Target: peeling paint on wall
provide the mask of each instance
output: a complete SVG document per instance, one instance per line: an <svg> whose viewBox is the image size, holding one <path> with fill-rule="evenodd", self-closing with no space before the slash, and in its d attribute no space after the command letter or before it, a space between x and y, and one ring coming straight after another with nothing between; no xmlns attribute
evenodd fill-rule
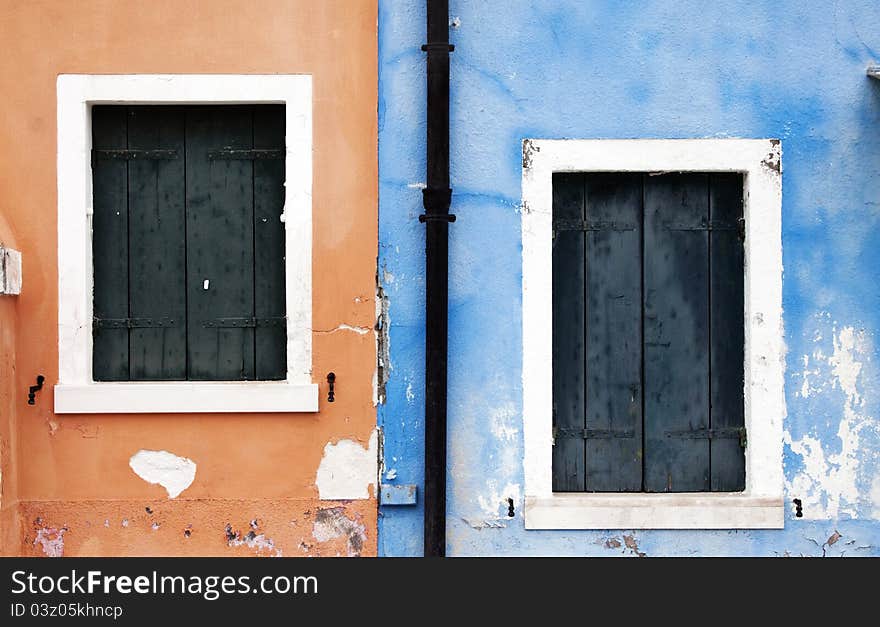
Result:
<svg viewBox="0 0 880 627"><path fill-rule="evenodd" d="M394 281L392 276L385 270L381 275L377 271L376 280L376 319L375 328L377 365L374 377L374 406L385 403L387 381L390 375L391 368L390 355L390 303L383 285Z"/></svg>
<svg viewBox="0 0 880 627"><path fill-rule="evenodd" d="M522 501L521 494L521 488L519 484L509 483L499 488L495 480L486 480L486 493L478 496L476 501L482 515L462 518L470 526L475 529L486 528L505 528L512 517L509 515L511 499L513 503L514 513L518 510Z"/></svg>
<svg viewBox="0 0 880 627"><path fill-rule="evenodd" d="M44 524L42 520L38 518L34 522L35 537L33 541L33 546L40 548L47 557L63 557L64 551L64 535L70 530L65 526L59 528L51 527Z"/></svg>
<svg viewBox="0 0 880 627"><path fill-rule="evenodd" d="M259 554L266 553L273 557L282 557L283 553L282 549L276 546L274 541L266 536L260 529L260 523L258 519L252 519L248 524L249 530L246 534L242 535L240 531L234 530L231 524L227 524L225 528L225 534L227 546L232 547L236 547L245 546L252 549ZM186 531L184 536L189 537Z"/></svg>
<svg viewBox="0 0 880 627"><path fill-rule="evenodd" d="M327 542L340 537L346 537L347 553L350 558L360 556L366 537L365 526L359 521L345 516L345 508L341 507L318 509L313 527L313 536L319 543Z"/></svg>
<svg viewBox="0 0 880 627"><path fill-rule="evenodd" d="M346 439L341 440L335 444L329 443L325 446L322 460L318 468L315 482L322 500L346 500L371 498L370 490L372 486L374 494L378 475L378 430L373 430L366 448L359 442Z"/></svg>
<svg viewBox="0 0 880 627"><path fill-rule="evenodd" d="M832 325L828 333L816 332L814 353L802 357L803 369L800 375L802 379L798 393L803 398L820 395L826 398L839 398L842 402L837 416L825 416L811 429L795 438L788 429L784 436L786 445L793 455L797 470L787 481L787 493L802 500L803 518L815 520L833 519L842 515L858 519L866 509L869 516L880 504L871 488L868 497L873 501L868 508L861 508L860 501L864 499L858 480L868 469L862 467L867 461L863 449L863 435L871 434L874 439L880 432L880 424L865 412L865 401L860 392L863 364L874 351L867 333L850 326L839 327L827 321L827 316L820 316L816 319ZM830 352L824 345L829 335L831 342Z"/></svg>
<svg viewBox="0 0 880 627"><path fill-rule="evenodd" d="M190 486L194 480L197 468L195 462L187 458L178 456L165 451L140 450L130 458L129 464L133 471L141 478L151 484L159 484L167 490L169 499L173 499Z"/></svg>

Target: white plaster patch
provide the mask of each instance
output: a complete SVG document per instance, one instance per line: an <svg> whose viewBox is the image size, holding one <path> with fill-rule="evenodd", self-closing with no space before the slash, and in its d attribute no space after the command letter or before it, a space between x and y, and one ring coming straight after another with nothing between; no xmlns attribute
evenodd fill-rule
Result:
<svg viewBox="0 0 880 627"><path fill-rule="evenodd" d="M129 464L133 471L141 478L151 484L159 484L167 490L170 499L174 499L192 484L195 477L197 466L191 459L180 457L166 451L140 450L130 458Z"/></svg>
<svg viewBox="0 0 880 627"><path fill-rule="evenodd" d="M344 439L335 444L329 443L325 446L323 456L317 471L315 482L319 492L319 498L323 500L346 500L370 498L370 486L375 490L378 476L378 433L375 429L370 436L367 448L357 441Z"/></svg>
<svg viewBox="0 0 880 627"><path fill-rule="evenodd" d="M859 456L861 433L866 429L877 430L880 425L871 417L864 414L864 401L858 389L863 364L861 360L867 358L871 350L866 333L849 326L833 331L833 354L827 357L818 348L813 354L814 369L810 373L819 376L825 367L830 370L830 385L844 392L843 414L836 433L841 443L839 452L826 452L821 438L807 434L795 440L787 429L784 434L784 441L796 455L801 457L803 468L787 482L787 492L802 501L803 517L807 519L833 519L842 515L858 518L859 492L857 481L860 468ZM871 497L876 511L880 502L880 484L874 482ZM807 387L814 395L819 389Z"/></svg>

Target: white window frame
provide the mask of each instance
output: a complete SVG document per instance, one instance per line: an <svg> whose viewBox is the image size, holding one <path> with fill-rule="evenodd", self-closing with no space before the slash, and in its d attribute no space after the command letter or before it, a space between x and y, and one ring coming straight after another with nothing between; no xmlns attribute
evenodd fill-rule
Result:
<svg viewBox="0 0 880 627"><path fill-rule="evenodd" d="M312 80L311 75L140 75L58 75L57 86L58 155L57 165L58 211L59 379L54 389L55 413L302 412L318 411L318 386L312 383L311 329L312 169ZM286 200L282 218L285 225L285 269L287 333L287 375L285 381L261 382L94 382L92 370L92 330L93 308L91 130L91 107L96 104L249 104L254 103L285 104L286 116Z"/></svg>
<svg viewBox="0 0 880 627"><path fill-rule="evenodd" d="M783 485L783 420L786 412L783 385L784 356L782 307L781 186L781 148L779 140L763 139L623 140L558 140L528 139L523 142L522 211L523 269L523 385L525 525L527 529L701 529L782 528L784 524ZM555 172L736 172L744 174L745 260L744 293L745 355L744 409L747 434L745 491L736 493L553 493L552 485L552 177Z"/></svg>

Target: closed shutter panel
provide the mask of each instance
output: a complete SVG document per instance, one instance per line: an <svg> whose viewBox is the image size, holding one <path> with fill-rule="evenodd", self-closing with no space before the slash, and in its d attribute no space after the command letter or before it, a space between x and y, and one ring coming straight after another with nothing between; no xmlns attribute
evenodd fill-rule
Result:
<svg viewBox="0 0 880 627"><path fill-rule="evenodd" d="M233 106L96 106L93 110L93 160L94 213L93 224L94 296L94 379L98 381L147 380L228 380L283 379L286 375L286 341L283 208L284 204L284 107L280 105Z"/></svg>
<svg viewBox="0 0 880 627"><path fill-rule="evenodd" d="M130 329L130 380L186 380L186 329L184 155L184 110L179 107L131 107L128 114L129 148L135 150L174 150L177 158L130 160L128 165L130 318L149 322Z"/></svg>
<svg viewBox="0 0 880 627"><path fill-rule="evenodd" d="M712 224L716 226L710 233L711 365L710 373L711 401L711 427L715 436L710 441L711 491L741 491L745 488L744 423L744 271L744 248L742 235L743 201L743 180L740 174L712 174L711 178L710 211Z"/></svg>
<svg viewBox="0 0 880 627"><path fill-rule="evenodd" d="M111 106L94 106L92 113L93 145L93 235L94 291L93 378L97 381L123 381L129 379L129 333L127 322L129 315L128 286L128 205L127 182L128 162L112 151L125 151L127 147L127 119L125 107Z"/></svg>
<svg viewBox="0 0 880 627"><path fill-rule="evenodd" d="M621 492L642 490L641 334L641 276L642 180L639 174L597 174L586 176L586 292L587 304L586 327L586 490Z"/></svg>
<svg viewBox="0 0 880 627"><path fill-rule="evenodd" d="M584 174L558 174L554 176L553 296L554 300L554 401L555 413L554 482L556 491L641 491L642 482L641 353L641 219L642 185L640 175Z"/></svg>
<svg viewBox="0 0 880 627"><path fill-rule="evenodd" d="M553 450L553 490L560 491L584 491L585 471L585 441L582 433L585 428L584 379L585 366L584 231L571 225L581 225L584 219L584 183L582 174L555 174L553 178L553 211L554 231L552 261L553 265L553 397L555 444Z"/></svg>
<svg viewBox="0 0 880 627"><path fill-rule="evenodd" d="M709 444L706 438L688 437L689 433L707 429L709 425L709 365L708 230L708 175L669 175L645 177L644 339L645 343L645 491L687 492L709 490Z"/></svg>
<svg viewBox="0 0 880 627"><path fill-rule="evenodd" d="M254 161L255 306L256 318L267 321L257 326L255 331L256 369L256 379L284 379L286 375L286 327L284 323L286 297L284 256L285 252L285 232L281 221L285 199L283 182L285 178L285 162L283 158L285 131L284 107L259 108L254 118L254 148L260 150L267 149L279 152L276 158L258 159Z"/></svg>
<svg viewBox="0 0 880 627"><path fill-rule="evenodd" d="M243 107L225 106L187 110L187 175L186 179L187 221L188 341L189 379L194 380L246 380L255 378L254 355L254 328L242 325L254 316L253 166L252 160L217 158L216 150L247 150L253 147L251 111Z"/></svg>
<svg viewBox="0 0 880 627"><path fill-rule="evenodd" d="M743 309L742 175L736 174L555 174L554 178L553 311L554 426L553 483L555 491L663 492L740 491L744 488Z"/></svg>

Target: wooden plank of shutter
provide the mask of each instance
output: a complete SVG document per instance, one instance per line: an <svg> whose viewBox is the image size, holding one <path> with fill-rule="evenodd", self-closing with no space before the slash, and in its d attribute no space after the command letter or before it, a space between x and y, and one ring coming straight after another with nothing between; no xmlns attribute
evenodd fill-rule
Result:
<svg viewBox="0 0 880 627"><path fill-rule="evenodd" d="M128 243L127 162L123 160L96 160L93 164L93 227L94 317L100 319L107 318L124 319L129 317L128 287ZM120 381L129 379L129 330L125 328L96 327L93 332L93 378L97 381ZM93 149L127 149L126 107L95 105L92 110L92 136Z"/></svg>
<svg viewBox="0 0 880 627"><path fill-rule="evenodd" d="M552 262L553 394L554 426L560 430L576 429L582 432L585 427L584 380L585 356L585 320L584 285L585 233L578 230L561 230L556 232L553 241ZM557 437L553 449L552 472L554 492L583 491L585 483L585 440L581 437ZM584 175L561 173L553 175L553 220L584 220Z"/></svg>
<svg viewBox="0 0 880 627"><path fill-rule="evenodd" d="M651 492L684 492L709 490L709 440L705 438L678 437L675 432L705 429L709 426L709 330L708 219L708 176L703 174L675 174L645 177L644 297L645 387L645 490Z"/></svg>
<svg viewBox="0 0 880 627"><path fill-rule="evenodd" d="M188 107L186 114L186 203L188 312L187 333L188 355L188 378L192 380L246 380L254 378L254 327L205 327L208 322L221 318L250 318L254 317L253 184L253 160L211 160L208 152L219 148L248 149L252 147L252 116L250 106Z"/></svg>
<svg viewBox="0 0 880 627"><path fill-rule="evenodd" d="M253 161L254 177L254 241L255 267L254 271L255 311L256 318L284 318L286 311L285 264L285 229L281 218L284 208L284 197L285 163L283 159L261 159ZM282 326L258 326L255 330L255 356L256 378L262 380L286 378L286 327ZM254 110L254 149L283 149L285 145L285 111L283 105L255 105Z"/></svg>
<svg viewBox="0 0 880 627"><path fill-rule="evenodd" d="M596 174L586 176L585 214L588 224L609 226L586 231L586 429L625 437L594 437L586 439L586 491L640 491L642 487L642 426L641 393L642 331L641 264L642 176L637 174Z"/></svg>
<svg viewBox="0 0 880 627"><path fill-rule="evenodd" d="M710 325L711 343L711 428L738 430L744 427L744 251L743 242L736 226L743 215L743 183L742 174L725 174L710 175L710 218L713 223L728 225L726 229L716 229L710 232L711 321ZM745 486L745 455L739 439L727 437L710 439L711 479L711 491L742 491Z"/></svg>
<svg viewBox="0 0 880 627"><path fill-rule="evenodd" d="M175 150L181 158L161 160L132 160L128 164L130 288L130 314L132 318L169 321L167 326L135 328L130 329L130 371L132 380L178 380L186 378L185 168L184 161L184 109L172 106L134 106L129 108L128 132L129 148L139 150Z"/></svg>

